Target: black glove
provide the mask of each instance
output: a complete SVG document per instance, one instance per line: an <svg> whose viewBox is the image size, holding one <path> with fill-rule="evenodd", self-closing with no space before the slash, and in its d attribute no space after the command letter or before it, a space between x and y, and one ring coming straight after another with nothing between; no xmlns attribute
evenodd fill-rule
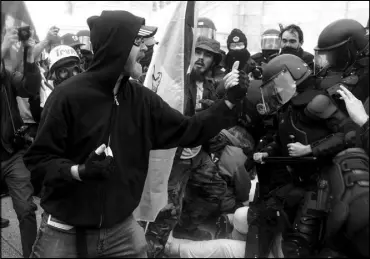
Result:
<svg viewBox="0 0 370 259"><path fill-rule="evenodd" d="M228 88L226 92L226 99L232 103L233 104L234 104L240 101L245 97L248 90L249 84L250 83L248 75L242 70L240 70L239 73L239 84L235 86Z"/></svg>
<svg viewBox="0 0 370 259"><path fill-rule="evenodd" d="M89 156L84 164L78 166L78 170L79 176L82 181L95 180L99 181L100 180L104 180L108 178L112 169L113 161L113 157L111 156L107 156L103 151L103 153L99 155L94 152L96 151L93 151Z"/></svg>

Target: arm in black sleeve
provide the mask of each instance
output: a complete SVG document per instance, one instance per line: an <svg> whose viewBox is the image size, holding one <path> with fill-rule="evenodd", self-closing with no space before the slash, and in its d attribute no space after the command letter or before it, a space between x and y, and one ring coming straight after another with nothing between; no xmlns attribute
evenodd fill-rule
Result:
<svg viewBox="0 0 370 259"><path fill-rule="evenodd" d="M329 156L334 155L345 149L345 133L339 129L345 127L339 124L345 124L347 120L346 119L341 112L329 97L325 95L318 95L309 103L304 111L307 116L314 119L319 120L324 120L326 123L328 128L333 133L311 144L312 154L317 157Z"/></svg>
<svg viewBox="0 0 370 259"><path fill-rule="evenodd" d="M233 108L232 111L226 104L224 100L220 100L218 101L208 109L198 113L191 117L184 116L178 111L172 108L157 95L151 92L151 116L154 133L153 140L154 145L153 149L167 149L180 146L181 147L194 147L202 144L218 133L223 129L236 125L237 119L237 115Z"/></svg>
<svg viewBox="0 0 370 259"><path fill-rule="evenodd" d="M15 72L12 77L12 83L16 88L17 95L24 98L30 98L35 97L39 94L41 83L41 75L38 66L34 63L28 63L27 61L26 65L26 69L24 73L24 77L23 79L23 74L19 72Z"/></svg>
<svg viewBox="0 0 370 259"><path fill-rule="evenodd" d="M67 183L73 183L77 181L72 178L70 170L73 165L78 164L66 158L67 156L66 151L68 135L68 125L69 123L65 112L68 107L65 98L59 98L57 88L50 96L42 114L38 132L35 140L24 156L24 160L25 164L32 174L34 178L43 179L45 186L51 186L55 187L59 186L63 186Z"/></svg>
<svg viewBox="0 0 370 259"><path fill-rule="evenodd" d="M361 143L359 143L359 147L362 147L368 155L369 153L369 137L368 139L369 131L369 118L366 123L361 127L359 132L360 138Z"/></svg>

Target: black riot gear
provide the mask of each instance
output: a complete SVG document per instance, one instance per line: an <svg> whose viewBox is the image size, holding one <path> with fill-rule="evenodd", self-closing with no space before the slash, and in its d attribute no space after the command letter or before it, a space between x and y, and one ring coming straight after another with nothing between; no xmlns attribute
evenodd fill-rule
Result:
<svg viewBox="0 0 370 259"><path fill-rule="evenodd" d="M295 55L283 54L270 61L264 69L262 91L263 102L271 111L277 110L278 130L273 142L268 145L259 152L267 152L270 158L276 155L282 156L289 161L291 155L288 149L288 144L297 142L304 146L309 146L310 151L302 153L299 159L312 158L312 162L305 164L292 164L286 167L291 176L291 183L295 188L283 195L275 195L277 200L282 197L284 204L284 210L289 218L289 224L283 235L282 249L285 257L304 257L316 255L323 247L324 236L323 232L328 213L331 213L327 205L328 204L330 188L334 188L333 183L321 175L327 171L321 169L328 167L332 157L345 148L344 142L346 127L350 127L348 117L339 110L325 91L315 89L315 78L310 77L311 72L306 63ZM285 186L277 188L282 191Z"/></svg>
<svg viewBox="0 0 370 259"><path fill-rule="evenodd" d="M316 84L318 89L323 89L333 93L338 89L339 85L347 87L354 95L358 99L364 102L368 96L369 68L369 46L368 33L362 25L356 21L347 19L341 19L330 24L322 31L319 37L317 46L315 49L316 76L317 80ZM342 101L337 100L337 106L344 106Z"/></svg>
<svg viewBox="0 0 370 259"><path fill-rule="evenodd" d="M215 26L213 21L211 19L203 17L202 17L198 19L197 27L198 35L196 36L204 36L208 38L215 39L216 39L216 32L217 30Z"/></svg>
<svg viewBox="0 0 370 259"><path fill-rule="evenodd" d="M328 69L330 68L337 71L344 71L350 67L355 62L359 56L361 56L368 45L368 41L364 37L365 33L365 28L357 21L349 19L340 19L326 26L319 36L317 46L315 49L315 64L320 69Z"/></svg>
<svg viewBox="0 0 370 259"><path fill-rule="evenodd" d="M297 56L288 54L282 54L270 61L264 68L262 79L263 83L261 87L262 97L257 107L258 111L262 114L271 114L281 108L286 103L296 94L297 86L309 77L311 73L311 71L305 62Z"/></svg>

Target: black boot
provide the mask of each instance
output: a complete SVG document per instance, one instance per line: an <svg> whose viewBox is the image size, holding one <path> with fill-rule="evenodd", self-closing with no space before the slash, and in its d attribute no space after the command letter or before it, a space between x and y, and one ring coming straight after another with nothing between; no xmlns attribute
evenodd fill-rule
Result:
<svg viewBox="0 0 370 259"><path fill-rule="evenodd" d="M7 219L1 218L1 228L4 228L9 226L9 220Z"/></svg>

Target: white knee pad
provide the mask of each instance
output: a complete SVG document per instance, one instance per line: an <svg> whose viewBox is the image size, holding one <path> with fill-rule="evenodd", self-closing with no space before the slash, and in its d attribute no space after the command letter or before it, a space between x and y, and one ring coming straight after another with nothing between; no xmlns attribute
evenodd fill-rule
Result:
<svg viewBox="0 0 370 259"><path fill-rule="evenodd" d="M244 240L248 232L248 222L247 220L249 207L247 206L246 206L236 210L234 214L233 221L234 228L232 233L233 237L234 238L238 240Z"/></svg>

